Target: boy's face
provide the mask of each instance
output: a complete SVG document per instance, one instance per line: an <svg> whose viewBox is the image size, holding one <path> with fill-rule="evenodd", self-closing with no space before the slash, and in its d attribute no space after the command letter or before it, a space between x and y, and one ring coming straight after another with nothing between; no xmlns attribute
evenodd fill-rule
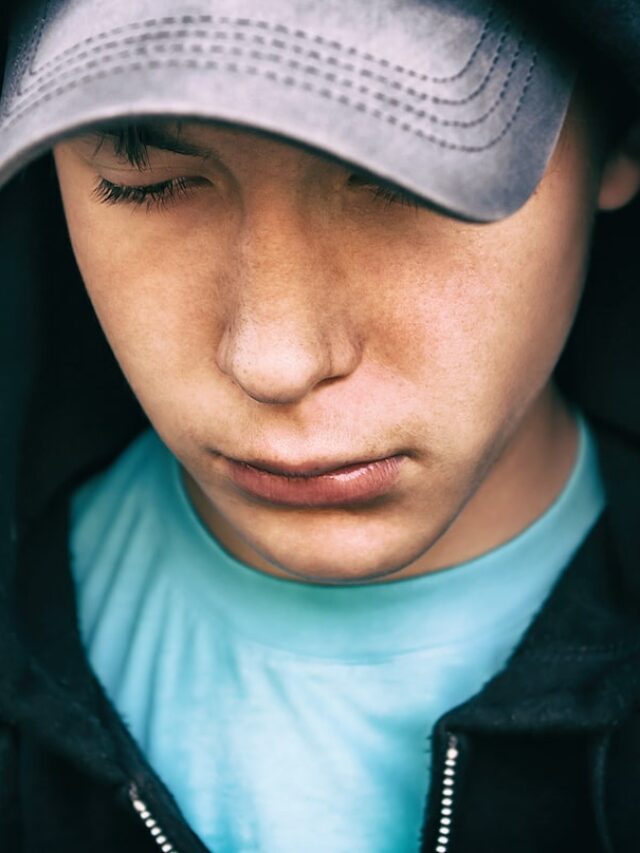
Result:
<svg viewBox="0 0 640 853"><path fill-rule="evenodd" d="M181 140L216 150L201 158L150 148L150 166L141 172L117 157L109 140L96 152L96 136L58 144L55 155L72 242L88 292L119 363L156 430L185 467L187 488L203 519L229 549L253 565L280 574L336 583L416 574L469 556L503 538L524 525L549 502L535 493L544 481L557 491L570 463L556 448L563 411L548 382L572 321L581 292L599 180L591 164L590 143L581 118L571 114L545 177L526 207L505 221L487 225L467 224L429 210L377 197L373 186L342 166L292 146L243 131L193 124L183 125ZM397 473L375 498L340 503L333 496L310 506L253 495L238 484L228 459L254 461L289 471L305 462L326 468L398 455ZM179 178L175 195L158 204L136 191L109 205L101 202L93 191L100 177L116 185L151 185ZM482 542L468 531L490 530Z"/></svg>

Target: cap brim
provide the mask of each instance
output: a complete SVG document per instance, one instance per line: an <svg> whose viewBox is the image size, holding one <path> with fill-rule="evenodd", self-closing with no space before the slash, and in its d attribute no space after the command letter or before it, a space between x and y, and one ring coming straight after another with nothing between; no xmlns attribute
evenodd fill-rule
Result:
<svg viewBox="0 0 640 853"><path fill-rule="evenodd" d="M101 122L129 117L166 116L218 120L282 136L363 168L452 214L473 221L494 221L512 214L526 202L541 179L563 123L572 87L572 72L518 23L484 0L415 0L373 5L367 0L310 3L303 0L275 0L266 6L258 0L206 0L201 14L173 15L173 0L114 0L110 4L89 0L62 1L19 20L12 42L13 49L0 112L0 185L59 139Z"/></svg>

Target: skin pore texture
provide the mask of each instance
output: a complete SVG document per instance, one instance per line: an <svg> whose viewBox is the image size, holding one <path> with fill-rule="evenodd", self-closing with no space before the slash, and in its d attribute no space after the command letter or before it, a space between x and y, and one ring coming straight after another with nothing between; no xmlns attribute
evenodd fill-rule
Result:
<svg viewBox="0 0 640 853"><path fill-rule="evenodd" d="M57 144L54 153L71 240L85 285L113 351L156 431L179 460L187 493L203 522L232 554L253 567L275 575L321 583L346 584L409 577L464 562L513 538L541 515L562 490L576 457L576 424L550 378L571 326L582 292L594 216L599 207L613 209L629 201L638 187L638 166L618 150L600 167L584 110L574 102L548 169L534 195L520 211L501 222L481 225L461 222L430 209L379 197L374 186L345 166L289 144L245 131L187 122L180 126L180 138L213 150L199 157L149 147L147 164L139 170L115 151L113 142L90 133ZM342 464L400 454L406 455L395 484L383 497L349 506L285 506L247 496L228 476L224 458L264 460L286 469L309 461ZM101 178L121 188L174 181L174 195L159 201L120 191L94 190Z"/></svg>

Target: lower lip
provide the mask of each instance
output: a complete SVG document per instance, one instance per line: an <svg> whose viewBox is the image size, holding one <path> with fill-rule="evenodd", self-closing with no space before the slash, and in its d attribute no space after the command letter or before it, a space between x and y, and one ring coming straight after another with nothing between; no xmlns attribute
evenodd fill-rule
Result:
<svg viewBox="0 0 640 853"><path fill-rule="evenodd" d="M405 456L397 455L373 462L353 465L315 476L288 476L271 473L244 463L227 460L229 475L236 485L249 494L272 503L293 506L321 507L365 502L380 497L389 491L396 481Z"/></svg>

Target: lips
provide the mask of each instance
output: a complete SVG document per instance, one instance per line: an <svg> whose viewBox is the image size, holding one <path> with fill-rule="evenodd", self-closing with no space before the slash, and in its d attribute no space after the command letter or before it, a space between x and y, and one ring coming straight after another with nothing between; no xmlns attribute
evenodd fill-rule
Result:
<svg viewBox="0 0 640 853"><path fill-rule="evenodd" d="M398 478L401 466L407 457L403 453L375 460L363 461L342 466L329 468L310 463L285 469L265 463L249 463L225 458L228 477L245 493L273 504L316 507L363 503L382 496L392 488Z"/></svg>

